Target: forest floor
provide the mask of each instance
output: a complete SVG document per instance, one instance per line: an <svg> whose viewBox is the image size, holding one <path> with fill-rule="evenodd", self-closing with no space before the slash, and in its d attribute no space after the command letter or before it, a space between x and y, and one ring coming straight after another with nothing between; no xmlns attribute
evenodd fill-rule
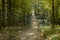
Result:
<svg viewBox="0 0 60 40"><path fill-rule="evenodd" d="M19 27L9 27L5 28L5 29L0 31L0 40L39 40L40 39L41 40L41 38L40 38L37 30L31 29L23 30Z"/></svg>

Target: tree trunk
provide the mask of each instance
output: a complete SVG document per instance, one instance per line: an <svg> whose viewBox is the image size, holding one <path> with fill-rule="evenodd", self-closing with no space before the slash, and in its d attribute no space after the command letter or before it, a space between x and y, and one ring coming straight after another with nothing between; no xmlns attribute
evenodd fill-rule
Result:
<svg viewBox="0 0 60 40"><path fill-rule="evenodd" d="M51 16L52 22L51 21L52 25L52 29L56 28L55 27L55 19L54 8L54 0L52 0L52 18Z"/></svg>
<svg viewBox="0 0 60 40"><path fill-rule="evenodd" d="M2 0L2 15L3 19L2 26L5 27L7 26L6 15L6 11L5 0Z"/></svg>
<svg viewBox="0 0 60 40"><path fill-rule="evenodd" d="M57 27L58 17L58 10L59 8L58 3L56 7L55 8L55 12L56 10L55 15L55 23Z"/></svg>
<svg viewBox="0 0 60 40"><path fill-rule="evenodd" d="M0 29L1 31L2 23L2 18L1 7L0 9Z"/></svg>
<svg viewBox="0 0 60 40"><path fill-rule="evenodd" d="M7 0L8 4L7 2L8 7L7 5L8 15L7 13L8 19L7 18L8 25L10 25L10 26L14 24L14 12L12 11L14 11L13 7L13 3L12 0Z"/></svg>

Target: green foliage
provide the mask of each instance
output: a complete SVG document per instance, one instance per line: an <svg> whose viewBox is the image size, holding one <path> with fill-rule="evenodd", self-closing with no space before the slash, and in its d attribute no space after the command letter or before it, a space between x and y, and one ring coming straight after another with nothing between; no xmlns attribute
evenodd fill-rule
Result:
<svg viewBox="0 0 60 40"><path fill-rule="evenodd" d="M45 27L40 27L41 32L46 36L49 36L51 34L52 30L50 26L43 26Z"/></svg>
<svg viewBox="0 0 60 40"><path fill-rule="evenodd" d="M60 26L58 24L57 27L55 27L53 35L52 32L51 34L52 30L50 26L48 26L40 27L41 32L45 35L43 36L46 36L46 40L60 40Z"/></svg>

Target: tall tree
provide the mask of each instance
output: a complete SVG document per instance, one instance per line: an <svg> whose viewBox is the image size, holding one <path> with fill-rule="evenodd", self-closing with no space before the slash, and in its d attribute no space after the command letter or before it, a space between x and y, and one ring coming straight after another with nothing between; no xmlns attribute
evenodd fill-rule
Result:
<svg viewBox="0 0 60 40"><path fill-rule="evenodd" d="M54 7L54 0L52 0L52 17L51 15L52 23L51 21L52 25L52 29L54 29L55 25L55 18Z"/></svg>
<svg viewBox="0 0 60 40"><path fill-rule="evenodd" d="M54 10L55 12L54 7L54 0L52 0L52 8L51 12L52 10L51 19L52 29L52 33L51 31L52 35L54 33L54 29L56 25L55 24L55 15Z"/></svg>
<svg viewBox="0 0 60 40"><path fill-rule="evenodd" d="M7 26L6 15L6 11L5 0L2 0L2 15L3 19L2 26L5 27Z"/></svg>
<svg viewBox="0 0 60 40"><path fill-rule="evenodd" d="M1 30L2 22L2 18L1 7L1 0L0 1L0 28Z"/></svg>
<svg viewBox="0 0 60 40"><path fill-rule="evenodd" d="M7 2L7 8L8 12L7 10L8 14L7 13L8 20L7 18L8 25L13 25L15 23L14 20L14 13L13 2L15 0L7 0L8 4Z"/></svg>

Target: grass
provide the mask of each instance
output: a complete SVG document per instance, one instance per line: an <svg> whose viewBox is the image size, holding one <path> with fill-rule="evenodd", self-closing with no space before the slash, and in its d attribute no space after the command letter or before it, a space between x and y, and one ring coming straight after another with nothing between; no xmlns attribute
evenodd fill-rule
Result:
<svg viewBox="0 0 60 40"><path fill-rule="evenodd" d="M44 39L49 40L60 40L60 26L58 24L57 27L54 28L54 33L52 35L51 31L52 32L51 26L43 26L45 27L42 26L39 28L44 35L45 36L47 37Z"/></svg>

